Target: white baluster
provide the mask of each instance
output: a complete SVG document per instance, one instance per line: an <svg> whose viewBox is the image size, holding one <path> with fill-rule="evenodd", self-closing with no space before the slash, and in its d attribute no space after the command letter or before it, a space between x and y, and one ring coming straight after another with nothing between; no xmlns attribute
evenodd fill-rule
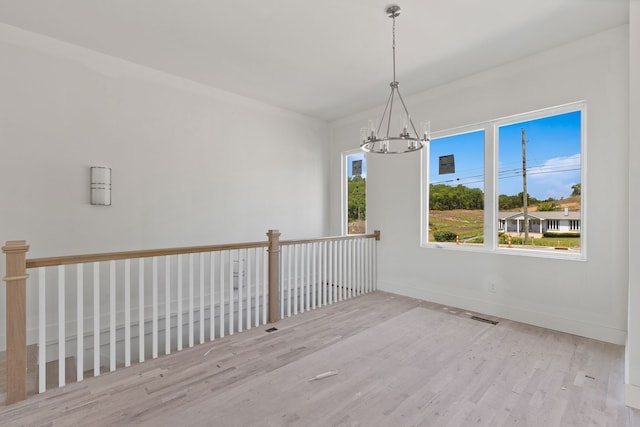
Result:
<svg viewBox="0 0 640 427"><path fill-rule="evenodd" d="M215 338L215 276L215 262L214 252L209 252L210 258L210 339L212 342Z"/></svg>
<svg viewBox="0 0 640 427"><path fill-rule="evenodd" d="M364 292L369 292L369 283L370 279L369 270L369 255L370 241L373 239L366 239L363 243L363 273L363 280Z"/></svg>
<svg viewBox="0 0 640 427"><path fill-rule="evenodd" d="M316 291L317 293L318 271L318 260L317 256L318 256L317 252L318 246L315 241L312 245L312 270L311 274L312 278L312 299L311 303L314 310L317 305L317 296Z"/></svg>
<svg viewBox="0 0 640 427"><path fill-rule="evenodd" d="M234 305L234 298L235 294L234 291L234 261L235 251L229 251L229 262L228 266L229 272L229 302L228 306L229 318L229 335L233 335L234 331L234 318L235 314Z"/></svg>
<svg viewBox="0 0 640 427"><path fill-rule="evenodd" d="M372 263L373 273L372 291L377 289L378 274L377 265L378 267L377 258L378 260L377 251L377 245L374 240L372 247L373 247Z"/></svg>
<svg viewBox="0 0 640 427"><path fill-rule="evenodd" d="M251 298L252 278L252 258L251 254L255 251L255 248L251 249L245 249L246 259L246 287L247 291L246 298L246 327L248 331L252 326L251 323L252 302Z"/></svg>
<svg viewBox="0 0 640 427"><path fill-rule="evenodd" d="M345 289L346 297L349 298L353 297L353 293L355 285L354 274L356 270L354 264L355 259L353 255L354 253L354 240L345 241L345 273L346 278Z"/></svg>
<svg viewBox="0 0 640 427"><path fill-rule="evenodd" d="M366 293L366 249L367 239L364 238L359 241L358 257L359 273L359 281L358 279L359 287L359 293L362 294Z"/></svg>
<svg viewBox="0 0 640 427"><path fill-rule="evenodd" d="M306 269L307 275L305 295L305 308L310 311L311 307L311 261L312 245L313 244L309 243L305 245L306 251L305 250L306 255L305 260L306 258Z"/></svg>
<svg viewBox="0 0 640 427"><path fill-rule="evenodd" d="M306 265L305 261L306 257L306 244L299 244L300 252L299 260L300 270L300 274L298 279L300 292L299 295L299 312L301 313L305 311L305 304L306 274Z"/></svg>
<svg viewBox="0 0 640 427"><path fill-rule="evenodd" d="M204 286L205 280L204 273L205 255L203 252L199 254L199 320L199 343L202 344L205 342L205 301Z"/></svg>
<svg viewBox="0 0 640 427"><path fill-rule="evenodd" d="M354 254L352 255L354 260L355 273L356 295L364 294L364 259L362 256L364 252L364 248L363 243L365 243L365 239L359 239L355 242Z"/></svg>
<svg viewBox="0 0 640 427"><path fill-rule="evenodd" d="M238 282L237 280L238 286L238 332L242 332L243 328L243 287L244 283L243 274L243 260L242 256L244 251L238 250Z"/></svg>
<svg viewBox="0 0 640 427"><path fill-rule="evenodd" d="M65 310L65 266L61 264L58 268L58 375L59 388L65 386L65 361L66 339L65 326L66 321Z"/></svg>
<svg viewBox="0 0 640 427"><path fill-rule="evenodd" d="M145 358L145 331L144 296L144 258L139 258L138 265L138 310L139 318L138 331L139 353L139 363L144 362Z"/></svg>
<svg viewBox="0 0 640 427"><path fill-rule="evenodd" d="M77 276L76 285L76 296L77 300L76 313L77 313L76 320L77 332L76 337L76 380L79 382L83 380L84 345L83 339L84 337L84 317L83 278L83 264L77 264L76 272Z"/></svg>
<svg viewBox="0 0 640 427"><path fill-rule="evenodd" d="M153 256L152 261L152 358L154 359L158 357L158 258Z"/></svg>
<svg viewBox="0 0 640 427"><path fill-rule="evenodd" d="M219 303L220 311L219 319L220 327L220 337L224 337L225 331L225 313L224 280L224 256L227 251L219 251L219 270L220 278L219 276L220 292L220 305Z"/></svg>
<svg viewBox="0 0 640 427"><path fill-rule="evenodd" d="M367 254L367 262L368 266L367 271L368 278L367 279L367 290L371 291L375 290L374 285L375 275L374 277L375 267L375 261L373 257L374 252L376 244L376 241L373 239L369 239L369 243L367 249L368 253Z"/></svg>
<svg viewBox="0 0 640 427"><path fill-rule="evenodd" d="M100 350L101 352L100 344L101 340L100 333L100 275L99 271L100 269L98 262L94 262L93 273L93 286L94 306L94 310L93 314L94 318L94 328L93 332L94 340L94 376L96 377L100 375Z"/></svg>
<svg viewBox="0 0 640 427"><path fill-rule="evenodd" d="M293 245L293 261L294 265L293 288L294 289L293 304L294 305L293 314L298 314L298 291L300 284L300 278L298 270L299 260L299 245Z"/></svg>
<svg viewBox="0 0 640 427"><path fill-rule="evenodd" d="M116 367L116 298L115 281L116 277L115 268L115 262L113 259L110 263L110 271L109 275L110 283L110 288L109 292L110 298L110 325L109 329L110 335L110 371L115 371Z"/></svg>
<svg viewBox="0 0 640 427"><path fill-rule="evenodd" d="M189 333L189 347L193 347L194 343L194 259L193 254L190 253L188 257L189 265L189 272L188 281L189 286L188 293L188 297L189 311L188 315L189 323L188 327Z"/></svg>
<svg viewBox="0 0 640 427"><path fill-rule="evenodd" d="M45 291L46 279L46 271L45 267L40 267L38 270L38 303L39 307L38 330L38 351L39 393L42 393L46 391L46 313L46 295Z"/></svg>
<svg viewBox="0 0 640 427"><path fill-rule="evenodd" d="M124 264L125 283L125 367L130 366L131 362L131 299L130 290L131 286L130 275L130 259L126 259Z"/></svg>
<svg viewBox="0 0 640 427"><path fill-rule="evenodd" d="M285 279L288 283L289 274L287 274L286 280L284 276L285 266L289 257L288 258L289 246L281 246L280 250L281 254L279 261L279 269L282 273L279 278L279 282L278 286L280 295L280 319L284 318L285 308ZM268 263L268 250L266 262ZM264 268L268 270L268 266ZM264 298L267 298L266 293ZM268 286L268 281L266 285Z"/></svg>
<svg viewBox="0 0 640 427"><path fill-rule="evenodd" d="M287 246L287 260L288 270L287 301L287 308L288 306L287 313L288 317L290 317L292 313L292 299L291 301L292 294L291 289L292 291L292 268L291 270L292 262L293 257L294 259L295 251L293 254L291 253L295 247L290 245L291 246Z"/></svg>
<svg viewBox="0 0 640 427"><path fill-rule="evenodd" d="M354 244L354 260L356 267L355 282L355 286L354 290L356 296L364 293L363 280L363 261L364 247L365 239L357 239Z"/></svg>
<svg viewBox="0 0 640 427"><path fill-rule="evenodd" d="M296 265L300 264L300 274L296 274L296 282L299 292L297 300L299 300L298 307L298 313L304 313L304 278L305 274L304 263L304 244L296 245L300 250L298 257L297 255Z"/></svg>
<svg viewBox="0 0 640 427"><path fill-rule="evenodd" d="M267 250L262 250L262 287L263 287L262 294L262 323L263 325L267 323L267 307L268 289L267 291L268 281L267 279L268 271L267 265L268 261L268 254ZM280 293L282 293L280 286ZM281 302L281 308L283 306Z"/></svg>
<svg viewBox="0 0 640 427"><path fill-rule="evenodd" d="M171 353L171 270L170 266L171 264L171 256L164 256L165 270L165 322L164 326L165 332L165 354L167 355Z"/></svg>
<svg viewBox="0 0 640 427"><path fill-rule="evenodd" d="M362 249L361 247L362 239L358 239L354 241L353 246L352 261L354 264L354 295L361 295L361 257Z"/></svg>
<svg viewBox="0 0 640 427"><path fill-rule="evenodd" d="M178 280L177 287L177 351L181 351L183 348L183 312L182 314L183 304L182 292L183 290L183 263L182 256L180 253L177 257L177 276Z"/></svg>
<svg viewBox="0 0 640 427"><path fill-rule="evenodd" d="M254 315L255 313L254 326L257 328L260 324L260 285L262 277L262 261L262 249L256 248L254 251L256 271L255 274L255 284L256 288L254 296L255 300L254 304L255 306Z"/></svg>
<svg viewBox="0 0 640 427"><path fill-rule="evenodd" d="M329 304L333 304L334 301L336 301L337 294L336 289L336 273L337 269L336 256L336 241L329 241L329 283L331 287L329 289Z"/></svg>
<svg viewBox="0 0 640 427"><path fill-rule="evenodd" d="M326 305L326 270L327 266L326 257L326 242L324 241L319 243L319 262L320 272L319 276L320 280L319 284L320 288L320 292L318 304L319 307Z"/></svg>

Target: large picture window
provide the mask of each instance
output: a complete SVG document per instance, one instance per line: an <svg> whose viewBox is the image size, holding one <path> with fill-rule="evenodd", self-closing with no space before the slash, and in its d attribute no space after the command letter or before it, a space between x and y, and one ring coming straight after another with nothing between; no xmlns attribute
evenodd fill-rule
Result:
<svg viewBox="0 0 640 427"><path fill-rule="evenodd" d="M423 157L423 166L426 170L423 186L423 208L422 241L425 246L486 250L544 256L584 258L585 206L585 106L582 102L485 122L463 130L436 132Z"/></svg>

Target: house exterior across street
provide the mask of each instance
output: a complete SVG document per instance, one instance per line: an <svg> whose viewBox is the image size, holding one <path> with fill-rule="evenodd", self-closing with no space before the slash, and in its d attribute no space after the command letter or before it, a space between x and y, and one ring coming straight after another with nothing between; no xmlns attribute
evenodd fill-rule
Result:
<svg viewBox="0 0 640 427"><path fill-rule="evenodd" d="M581 230L581 222L580 211L570 211L566 209L563 211L552 211L544 212L536 211L528 213L529 225L529 232L538 233L542 234L547 232L566 233L574 233L579 234ZM499 212L498 231L508 233L519 233L524 232L524 212Z"/></svg>

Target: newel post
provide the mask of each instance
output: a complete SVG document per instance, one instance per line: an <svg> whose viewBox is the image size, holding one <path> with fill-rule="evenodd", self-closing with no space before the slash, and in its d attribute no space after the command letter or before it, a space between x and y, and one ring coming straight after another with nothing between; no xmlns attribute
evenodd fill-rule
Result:
<svg viewBox="0 0 640 427"><path fill-rule="evenodd" d="M26 376L27 372L26 361L26 280L28 276L26 272L26 253L29 248L25 241L8 241L2 249L6 256L6 276L4 280L6 284L6 343L7 347L6 354L6 405L26 399Z"/></svg>
<svg viewBox="0 0 640 427"><path fill-rule="evenodd" d="M374 233L373 233L375 237L375 240L378 241L380 240L381 233L380 230L374 230Z"/></svg>
<svg viewBox="0 0 640 427"><path fill-rule="evenodd" d="M279 320L280 307L279 306L279 263L280 249L279 238L281 233L277 230L269 230L267 234L269 241L268 253L269 262L268 266L269 276L268 280L269 294L269 312L268 319L269 323L275 322Z"/></svg>

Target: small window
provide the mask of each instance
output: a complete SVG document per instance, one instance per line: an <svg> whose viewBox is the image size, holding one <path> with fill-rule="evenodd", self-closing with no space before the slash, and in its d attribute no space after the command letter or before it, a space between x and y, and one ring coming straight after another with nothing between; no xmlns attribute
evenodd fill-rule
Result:
<svg viewBox="0 0 640 427"><path fill-rule="evenodd" d="M350 152L343 153L343 174L344 178L343 193L343 234L366 234L366 154L359 150Z"/></svg>

